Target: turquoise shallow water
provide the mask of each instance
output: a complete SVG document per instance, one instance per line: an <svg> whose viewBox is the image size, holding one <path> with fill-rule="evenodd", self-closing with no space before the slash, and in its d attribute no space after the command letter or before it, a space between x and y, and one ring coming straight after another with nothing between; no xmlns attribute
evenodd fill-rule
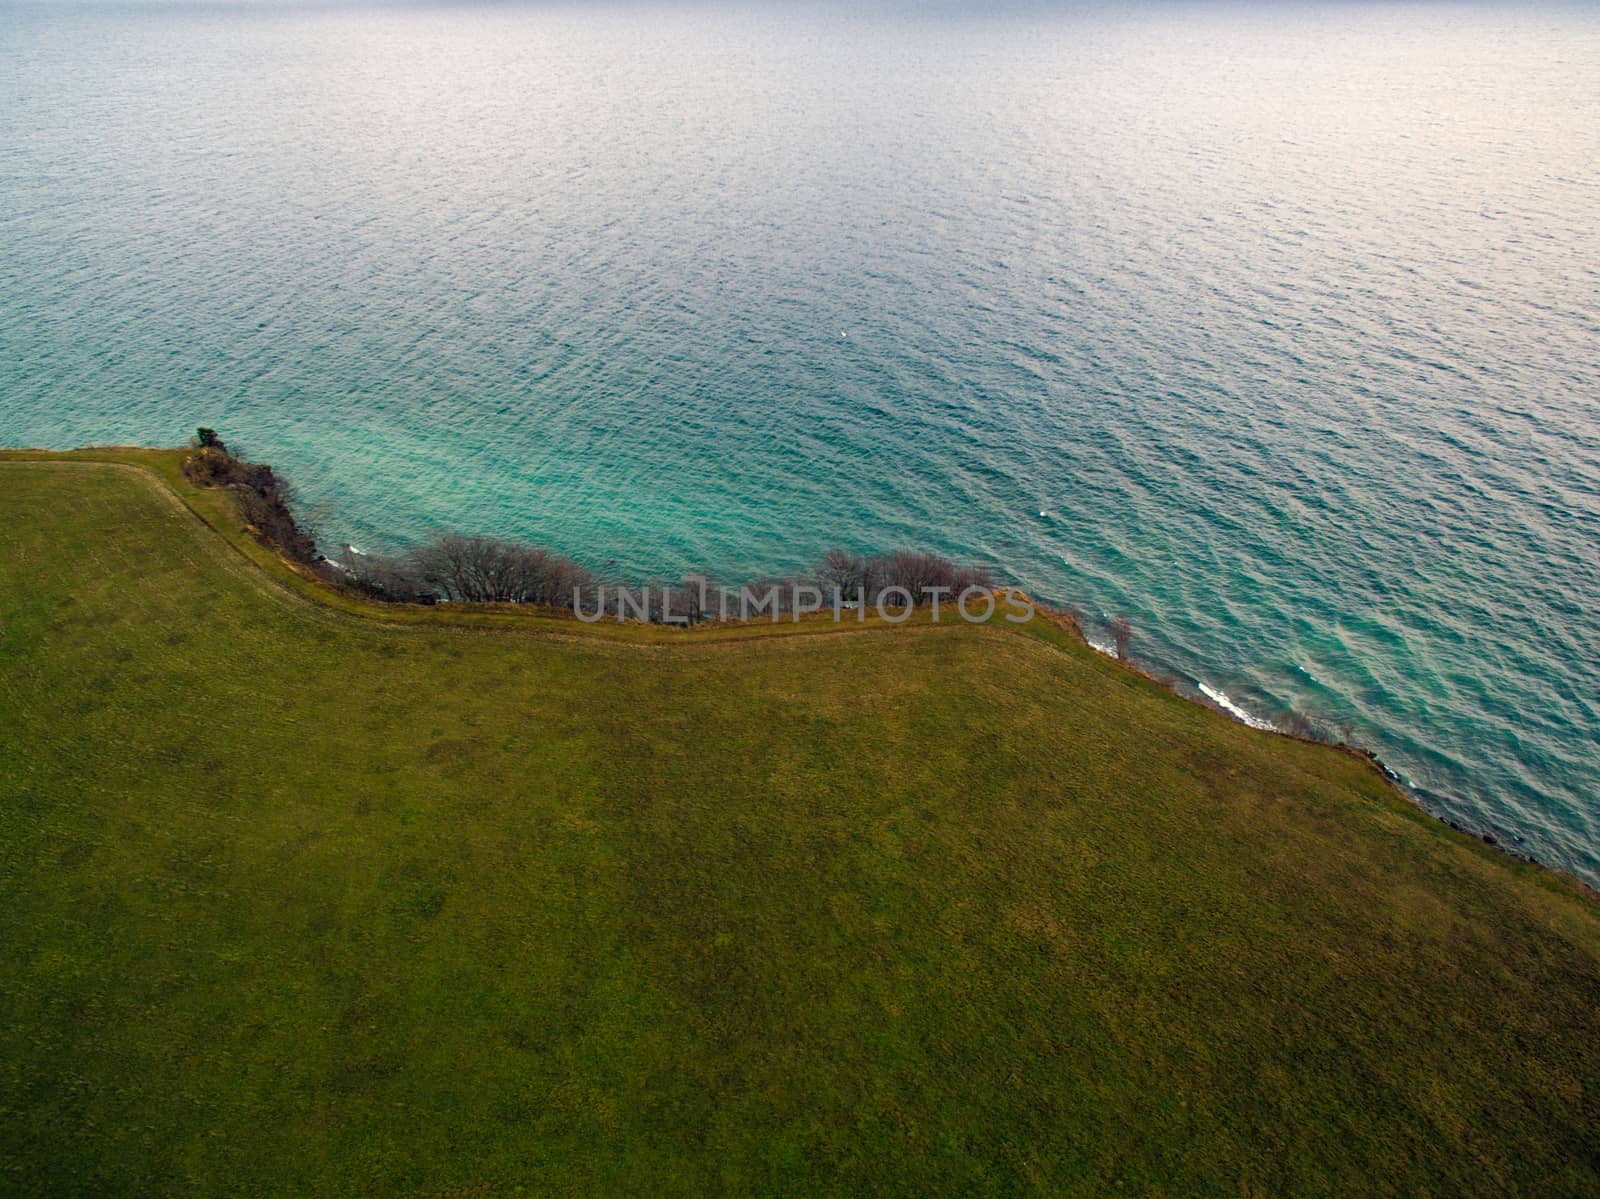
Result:
<svg viewBox="0 0 1600 1199"><path fill-rule="evenodd" d="M1433 810L1600 882L1600 316L1600 12L1552 7L1153 7L1135 12L551 7L276 8L0 6L0 444L171 443L208 422L294 476L325 542L384 548L443 526L536 539L633 578L706 568L730 577L798 567L831 546L917 545L996 564L1038 595L1133 619L1136 651L1260 718L1294 708L1377 749Z"/></svg>

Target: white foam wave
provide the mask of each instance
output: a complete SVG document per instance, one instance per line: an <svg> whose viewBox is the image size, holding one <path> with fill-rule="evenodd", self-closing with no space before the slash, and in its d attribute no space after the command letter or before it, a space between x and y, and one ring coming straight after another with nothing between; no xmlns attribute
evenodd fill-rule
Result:
<svg viewBox="0 0 1600 1199"><path fill-rule="evenodd" d="M1201 681L1198 689L1215 704L1237 720L1253 728L1271 730L1274 726L1269 722L1253 716L1233 702L1226 693Z"/></svg>

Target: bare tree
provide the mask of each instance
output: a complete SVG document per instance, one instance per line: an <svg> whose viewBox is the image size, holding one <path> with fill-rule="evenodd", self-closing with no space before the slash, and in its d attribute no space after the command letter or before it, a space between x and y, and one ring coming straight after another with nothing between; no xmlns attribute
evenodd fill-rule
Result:
<svg viewBox="0 0 1600 1199"><path fill-rule="evenodd" d="M940 582L947 566L953 575L953 565L933 555L904 550L899 550L889 555L881 562L884 587L896 586L905 588L912 598L913 603L921 603L930 588L949 584Z"/></svg>
<svg viewBox="0 0 1600 1199"><path fill-rule="evenodd" d="M408 556L416 576L451 599L466 602L536 603L559 607L571 607L575 589L588 585L588 573L571 560L543 549L489 538L442 535L412 549Z"/></svg>
<svg viewBox="0 0 1600 1199"><path fill-rule="evenodd" d="M965 566L956 568L951 584L954 594L958 597L966 591L974 588L984 591L993 591L996 585L995 580L985 568L974 566Z"/></svg>
<svg viewBox="0 0 1600 1199"><path fill-rule="evenodd" d="M436 597L408 555L394 557L357 553L348 545L338 559L339 574L335 579L373 598L398 603L431 603Z"/></svg>
<svg viewBox="0 0 1600 1199"><path fill-rule="evenodd" d="M829 600L836 594L845 599L864 599L869 582L868 559L841 549L834 549L827 552L817 572L818 585Z"/></svg>

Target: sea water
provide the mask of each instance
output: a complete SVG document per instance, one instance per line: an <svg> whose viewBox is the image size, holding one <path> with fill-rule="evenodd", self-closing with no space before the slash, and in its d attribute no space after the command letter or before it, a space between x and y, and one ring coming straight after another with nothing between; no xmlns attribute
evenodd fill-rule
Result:
<svg viewBox="0 0 1600 1199"><path fill-rule="evenodd" d="M323 543L385 550L445 528L536 540L624 580L708 570L728 579L798 569L828 549L918 547L989 564L1040 597L1133 623L1133 652L1256 722L1294 711L1378 751L1432 811L1600 882L1600 11L1551 5L737 6L567 4L291 6L262 4L0 4L0 444L177 443L205 423L292 476Z"/></svg>

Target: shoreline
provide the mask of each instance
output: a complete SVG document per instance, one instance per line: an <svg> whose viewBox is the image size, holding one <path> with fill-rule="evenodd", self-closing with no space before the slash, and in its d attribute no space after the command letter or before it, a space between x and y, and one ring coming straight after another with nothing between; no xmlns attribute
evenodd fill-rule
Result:
<svg viewBox="0 0 1600 1199"><path fill-rule="evenodd" d="M1351 742L1329 739L1280 727L1269 720L1254 716L1230 701L1226 693L1203 682L1143 666L1089 640L1078 628L1077 634L1089 648L1108 660L1165 688L1180 699L1208 709L1236 723L1257 731L1350 754L1368 763L1409 803L1424 815L1459 833L1476 839L1514 861L1526 863L1572 881L1600 903L1600 888L1571 871L1541 860L1531 854L1519 852L1490 832L1470 828L1441 813L1431 810L1424 801L1422 790L1409 783L1374 750ZM1034 600L1042 611L1050 611L1046 605Z"/></svg>
<svg viewBox="0 0 1600 1199"><path fill-rule="evenodd" d="M883 635L904 628L961 627L962 622L927 620L917 607L914 621L885 621L871 615L860 621L826 621L827 609L792 619L706 621L688 625L631 619L585 622L569 611L529 603L453 602L425 605L352 596L352 591L315 569L317 564L292 561L277 544L247 525L229 529L240 520L228 488L196 486L184 476L183 464L195 448L88 444L67 451L20 447L0 448L0 466L8 462L75 463L118 466L139 471L234 550L279 591L344 615L396 625L422 624L526 632L562 640L587 640L646 648L688 644L685 640L742 644L774 637L809 637L873 632ZM1014 630L1050 645L1057 638L1038 635L1038 625L1184 701L1256 731L1342 752L1366 762L1406 804L1425 817L1482 844L1512 862L1528 865L1576 886L1591 900L1600 904L1600 888L1576 873L1515 850L1492 833L1475 830L1427 807L1420 793L1374 751L1352 743L1283 728L1238 708L1220 688L1172 672L1158 663L1142 664L1088 638L1075 611L1044 602L1019 588L1000 585L995 589L1023 595L1038 615Z"/></svg>
<svg viewBox="0 0 1600 1199"><path fill-rule="evenodd" d="M13 1173L53 1179L61 1143L88 1146L81 1177L164 1179L168 1145L183 1146L184 1176L285 1185L282 1149L241 1159L263 1114L306 1146L298 1190L374 1174L372 1146L393 1147L391 1182L408 1189L430 1161L445 1184L517 1179L558 1150L588 1164L596 1144L650 1165L663 1149L715 1190L731 1134L765 1154L776 1129L797 1128L823 1191L840 1165L816 1119L925 1163L932 1140L898 1134L908 1116L934 1138L974 1136L971 1163L915 1180L933 1193L1000 1176L1014 1146L1112 1138L1105 1178L1164 1180L1199 1147L1232 1158L1182 1180L1200 1193L1277 1161L1285 1143L1317 1153L1284 1186L1366 1168L1455 1194L1489 1181L1532 1191L1574 1178L1594 1122L1572 1075L1600 1064L1600 905L1567 880L1437 825L1362 762L1220 719L1074 641L1064 615L1030 630L916 627L857 639L635 646L446 622L418 631L302 601L236 549L237 519L216 535L140 465L36 461L0 465L7 669L0 704L20 752L4 841L13 871L7 958L25 999L11 1055L48 1100L28 1127L39 1161ZM1073 1155L1016 1178L1081 1186L1086 1160ZM328 1159L326 1120L294 1121L308 1105L335 1114L343 1155ZM477 1146L527 1153L489 1173ZM1197 1126L1178 1114L1184 1100L1215 1117ZM84 1086L118 1101L84 1112ZM888 1175L855 1174L867 1189L895 1189ZM747 1172L758 1188L788 1156Z"/></svg>

